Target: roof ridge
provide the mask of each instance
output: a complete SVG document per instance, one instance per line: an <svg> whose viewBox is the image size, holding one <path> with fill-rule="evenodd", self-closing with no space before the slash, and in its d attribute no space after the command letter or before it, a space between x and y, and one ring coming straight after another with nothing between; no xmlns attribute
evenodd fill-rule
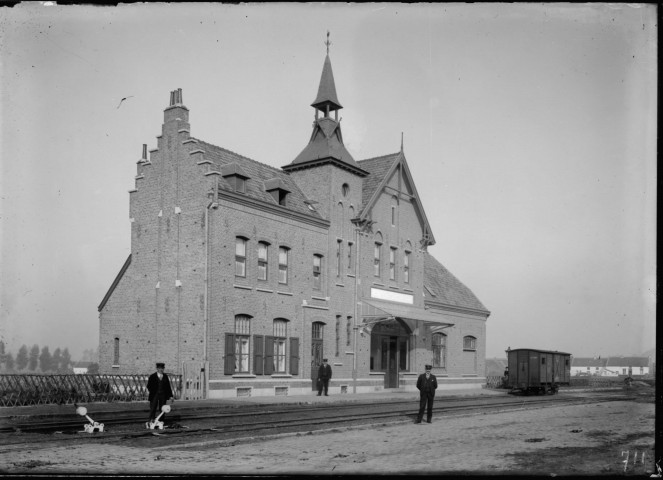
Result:
<svg viewBox="0 0 663 480"><path fill-rule="evenodd" d="M281 169L264 163L230 150L226 148L218 146L197 138L191 137L197 141L202 143L213 147L236 156L242 159L250 161L265 167L279 173L290 176L289 174Z"/></svg>
<svg viewBox="0 0 663 480"><path fill-rule="evenodd" d="M400 154L402 152L399 152L401 151L389 154L382 155L361 160L356 160L357 163L363 162L385 158Z"/></svg>

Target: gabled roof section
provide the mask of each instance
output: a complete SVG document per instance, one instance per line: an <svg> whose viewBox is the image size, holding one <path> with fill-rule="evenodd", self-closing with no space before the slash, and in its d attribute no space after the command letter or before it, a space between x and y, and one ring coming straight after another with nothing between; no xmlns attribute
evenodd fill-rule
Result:
<svg viewBox="0 0 663 480"><path fill-rule="evenodd" d="M477 311L484 314L489 315L490 313L469 288L461 282L429 253L424 251L424 296L426 302L432 302L462 309L467 309Z"/></svg>
<svg viewBox="0 0 663 480"><path fill-rule="evenodd" d="M402 182L410 187L411 193L406 193L403 186L400 193L408 196L418 214L423 225L423 232L425 245L435 245L435 240L415 186L403 151L396 153L358 161L359 167L369 172L363 183L361 212L359 217L361 221L370 218L370 212L391 178L395 173L399 174Z"/></svg>
<svg viewBox="0 0 663 480"><path fill-rule="evenodd" d="M120 270L110 287L103 299L98 307L98 311L101 312L101 311L107 303L118 284L131 263L132 257L130 253L127 259Z"/></svg>
<svg viewBox="0 0 663 480"><path fill-rule="evenodd" d="M337 110L343 108L337 97L331 63L329 55L327 55L324 62L318 93L315 100L311 105L315 108L324 111L326 106L329 105L331 111Z"/></svg>
<svg viewBox="0 0 663 480"><path fill-rule="evenodd" d="M607 364L608 367L649 367L649 357L609 357Z"/></svg>
<svg viewBox="0 0 663 480"><path fill-rule="evenodd" d="M205 158L215 163L219 171L229 169L243 174L247 178L244 196L271 204L275 203L273 196L265 190L265 182L272 186L278 180L279 188L290 192L287 207L282 207L316 219L322 219L318 212L310 210L305 202L308 200L297 185L292 179L289 174L281 170L240 155L236 153L197 139L199 147L205 151ZM218 182L220 190L235 192L222 177Z"/></svg>

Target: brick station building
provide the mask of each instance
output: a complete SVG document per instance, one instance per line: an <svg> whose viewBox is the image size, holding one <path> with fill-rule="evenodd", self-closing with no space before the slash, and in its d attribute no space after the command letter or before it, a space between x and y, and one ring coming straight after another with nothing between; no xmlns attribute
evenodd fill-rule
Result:
<svg viewBox="0 0 663 480"><path fill-rule="evenodd" d="M330 59L327 53L314 107L315 119L309 142L293 161L279 169L258 162L191 136L188 107L184 106L181 89L172 92L156 147L148 152L145 144L130 198L131 252L100 304L100 372L111 374L150 373L156 361L166 362L166 370L183 376L187 398L217 398L242 396L302 394L314 390L318 367L324 356L334 368L329 394L376 391L397 388L414 391L417 376L429 362L442 388L480 388L484 381L487 310L472 292L426 251L435 241L403 151L356 161L344 146L338 112L342 107L337 96Z"/></svg>

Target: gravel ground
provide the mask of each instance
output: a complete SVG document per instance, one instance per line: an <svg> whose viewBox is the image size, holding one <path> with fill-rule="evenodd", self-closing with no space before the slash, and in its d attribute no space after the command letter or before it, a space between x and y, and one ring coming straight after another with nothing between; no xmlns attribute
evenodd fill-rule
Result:
<svg viewBox="0 0 663 480"><path fill-rule="evenodd" d="M276 436L240 441L208 441L176 446L162 446L162 438L154 436L153 447L95 443L61 446L58 442L25 450L0 446L0 474L113 474L226 474L266 475L303 474L460 474L609 475L648 475L654 472L654 430L655 408L652 397L647 401L625 401L452 417L434 417L432 424L399 423L347 429L335 429L301 434Z"/></svg>

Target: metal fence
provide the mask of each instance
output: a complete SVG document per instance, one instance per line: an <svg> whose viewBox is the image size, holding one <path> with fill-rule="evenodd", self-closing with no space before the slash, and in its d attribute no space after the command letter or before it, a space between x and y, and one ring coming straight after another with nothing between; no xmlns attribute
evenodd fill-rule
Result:
<svg viewBox="0 0 663 480"><path fill-rule="evenodd" d="M98 402L119 402L140 401L148 399L147 383L149 375L117 375L83 374L49 375L29 374L0 374L0 406L21 406L47 404L64 404ZM181 375L169 375L173 392L175 398L181 398Z"/></svg>

